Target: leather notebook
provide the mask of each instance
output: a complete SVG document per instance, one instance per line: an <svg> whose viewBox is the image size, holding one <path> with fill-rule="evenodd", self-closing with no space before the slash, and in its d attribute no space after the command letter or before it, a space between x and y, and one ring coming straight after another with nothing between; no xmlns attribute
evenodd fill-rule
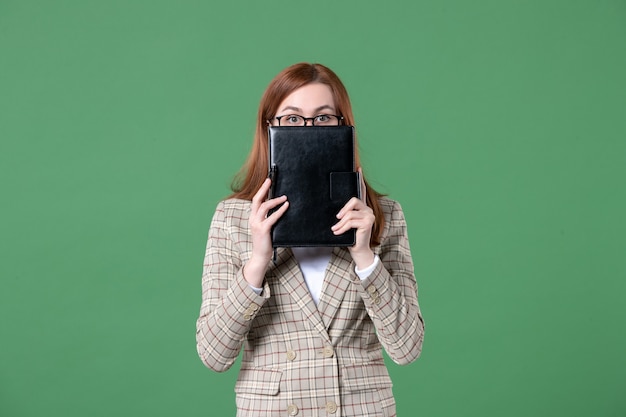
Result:
<svg viewBox="0 0 626 417"><path fill-rule="evenodd" d="M286 195L290 206L272 229L272 247L335 246L352 246L355 242L355 230L353 229L341 235L334 235L330 228L339 221L335 216L351 197L360 197L360 177L355 171L354 148L354 128L350 126L324 126L280 127L269 126L269 174L272 179L270 198Z"/></svg>

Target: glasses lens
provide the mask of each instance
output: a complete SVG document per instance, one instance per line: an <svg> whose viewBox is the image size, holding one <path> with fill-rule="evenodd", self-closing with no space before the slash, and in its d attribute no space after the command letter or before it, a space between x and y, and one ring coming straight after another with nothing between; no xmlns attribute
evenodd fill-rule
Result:
<svg viewBox="0 0 626 417"><path fill-rule="evenodd" d="M339 118L333 115L318 115L314 120L314 124L317 126L335 126L339 124Z"/></svg>
<svg viewBox="0 0 626 417"><path fill-rule="evenodd" d="M302 116L296 115L286 115L280 119L280 125L283 126L303 126L304 124L304 119Z"/></svg>

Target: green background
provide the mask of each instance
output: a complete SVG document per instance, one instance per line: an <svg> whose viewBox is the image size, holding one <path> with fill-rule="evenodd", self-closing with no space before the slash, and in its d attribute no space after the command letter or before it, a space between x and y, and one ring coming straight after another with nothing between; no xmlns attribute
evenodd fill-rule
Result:
<svg viewBox="0 0 626 417"><path fill-rule="evenodd" d="M234 384L237 368L221 375L204 368L195 352L195 322L200 306L200 277L208 227L216 203L229 193L229 183L249 151L259 98L272 77L284 67L299 61L322 62L338 72L351 93L366 176L376 187L402 203L408 222L427 335L421 359L405 368L389 363L400 416L626 416L626 220L626 2L617 0L557 1L321 1L308 3L281 1L0 1L0 417L61 416L234 416Z"/></svg>

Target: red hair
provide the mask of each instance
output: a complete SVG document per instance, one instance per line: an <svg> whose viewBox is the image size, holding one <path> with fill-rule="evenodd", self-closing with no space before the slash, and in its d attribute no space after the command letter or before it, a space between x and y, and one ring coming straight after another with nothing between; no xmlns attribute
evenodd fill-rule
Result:
<svg viewBox="0 0 626 417"><path fill-rule="evenodd" d="M284 69L270 82L261 99L258 112L256 130L252 147L246 162L234 179L231 185L233 193L230 197L251 200L261 186L268 174L268 133L267 124L275 115L281 102L294 91L308 84L319 83L329 86L333 95L337 114L343 116L345 125L354 126L354 119L348 94L342 82L334 72L321 64L298 63ZM370 242L371 246L379 245L384 225L384 216L378 200L382 195L377 192L365 181L367 192L367 205L373 209L376 218L373 228ZM355 152L355 164L360 167L360 160L357 146Z"/></svg>

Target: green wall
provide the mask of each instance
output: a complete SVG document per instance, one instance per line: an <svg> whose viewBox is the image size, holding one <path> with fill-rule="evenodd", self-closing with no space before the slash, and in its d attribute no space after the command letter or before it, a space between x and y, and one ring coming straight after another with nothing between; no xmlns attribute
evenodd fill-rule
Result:
<svg viewBox="0 0 626 417"><path fill-rule="evenodd" d="M230 181L250 147L258 101L269 80L286 65L301 61L321 62L336 70L351 92L366 175L381 190L402 203L408 220L422 307L427 327L422 358L405 368L389 363L400 416L467 416L626 416L626 220L626 4L623 0L435 1L321 1L310 3L279 1L42 1L0 0L0 417L63 416L233 416L236 369L219 375L203 367L195 352L195 322L200 304L200 276L207 231L214 207L227 194Z"/></svg>

